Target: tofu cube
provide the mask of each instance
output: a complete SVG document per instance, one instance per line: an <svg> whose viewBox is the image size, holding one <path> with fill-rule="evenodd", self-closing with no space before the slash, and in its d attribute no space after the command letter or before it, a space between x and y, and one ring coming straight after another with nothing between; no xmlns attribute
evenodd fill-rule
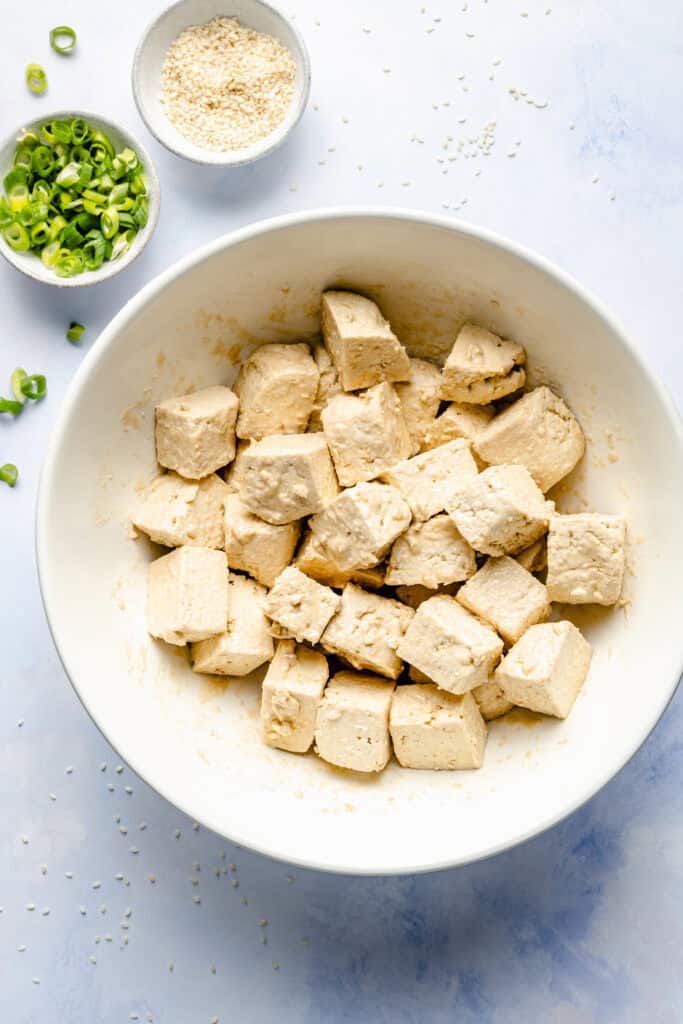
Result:
<svg viewBox="0 0 683 1024"><path fill-rule="evenodd" d="M262 734L266 744L284 750L297 753L304 753L310 749L314 739L317 711L329 674L327 659L322 653L297 645L291 640L283 640L278 643L274 657L269 666L262 685L261 710Z"/></svg>
<svg viewBox="0 0 683 1024"><path fill-rule="evenodd" d="M228 606L228 577L227 560L223 551L199 547L183 546L153 561L148 568L147 623L150 635L180 647L188 642L202 640L225 630Z"/></svg>
<svg viewBox="0 0 683 1024"><path fill-rule="evenodd" d="M547 537L543 536L538 540L515 556L516 561L524 568L531 573L541 573L547 566Z"/></svg>
<svg viewBox="0 0 683 1024"><path fill-rule="evenodd" d="M403 667L396 650L414 614L413 610L395 600L367 592L353 583L348 583L343 590L340 609L331 621L322 636L321 643L324 649L343 658L356 668L369 670L393 679L397 678Z"/></svg>
<svg viewBox="0 0 683 1024"><path fill-rule="evenodd" d="M274 526L250 512L237 493L229 493L225 501L224 520L225 549L230 568L248 573L264 586L271 587L279 575L291 563L300 533L300 524L295 522Z"/></svg>
<svg viewBox="0 0 683 1024"><path fill-rule="evenodd" d="M474 551L462 537L448 515L441 514L423 523L414 523L394 543L389 557L385 581L387 585L422 585L427 588L435 589L442 585L464 580L476 573L476 563Z"/></svg>
<svg viewBox="0 0 683 1024"><path fill-rule="evenodd" d="M310 530L304 537L295 560L295 565L304 573L319 582L341 590L350 579L369 589L380 589L385 583L385 569L379 565L363 569L357 569L351 572L340 570L331 559L316 536Z"/></svg>
<svg viewBox="0 0 683 1024"><path fill-rule="evenodd" d="M546 587L508 555L496 558L489 558L458 592L457 599L464 607L490 624L510 644L514 644L530 626L546 619L550 612L550 604Z"/></svg>
<svg viewBox="0 0 683 1024"><path fill-rule="evenodd" d="M453 402L431 424L426 431L423 447L424 450L430 450L439 446L460 438L473 443L493 419L494 407L487 405L471 405Z"/></svg>
<svg viewBox="0 0 683 1024"><path fill-rule="evenodd" d="M441 395L443 399L472 404L486 404L510 394L524 385L526 377L524 366L526 356L524 348L515 342L504 340L490 331L471 324L465 324L461 329L444 365L442 376Z"/></svg>
<svg viewBox="0 0 683 1024"><path fill-rule="evenodd" d="M514 706L504 695L500 685L493 676L490 680L474 688L471 692L485 721L493 720L509 712Z"/></svg>
<svg viewBox="0 0 683 1024"><path fill-rule="evenodd" d="M381 382L404 381L409 379L410 373L409 359L405 350L373 301L353 292L330 290L322 294L322 328L325 343L336 367L342 387L346 392L369 387Z"/></svg>
<svg viewBox="0 0 683 1024"><path fill-rule="evenodd" d="M323 760L339 767L362 772L378 772L384 769L391 756L389 729L389 716L394 684L370 674L343 671L333 676L324 692L318 708L315 735L315 750Z"/></svg>
<svg viewBox="0 0 683 1024"><path fill-rule="evenodd" d="M240 405L236 431L238 437L259 440L271 434L292 434L305 431L314 405L319 383L319 372L306 343L292 344L264 344L257 348L242 364L235 386Z"/></svg>
<svg viewBox="0 0 683 1024"><path fill-rule="evenodd" d="M320 511L336 496L339 490L328 448L322 434L293 434L289 435L273 435L250 445L244 456L241 496L246 506L256 515L274 525L281 525Z"/></svg>
<svg viewBox="0 0 683 1024"><path fill-rule="evenodd" d="M477 478L478 470L467 441L456 440L398 463L382 474L382 480L396 487L407 501L416 520L424 521L445 510L453 501L464 483Z"/></svg>
<svg viewBox="0 0 683 1024"><path fill-rule="evenodd" d="M219 634L191 645L192 666L195 672L220 675L245 676L272 658L274 653L273 641L264 609L266 590L260 584L249 578L230 573L228 579L228 598L227 623Z"/></svg>
<svg viewBox="0 0 683 1024"><path fill-rule="evenodd" d="M514 704L541 713L561 718L567 718L587 674L591 658L591 647L576 627L569 620L533 625L511 649L496 670L495 677L507 699Z"/></svg>
<svg viewBox="0 0 683 1024"><path fill-rule="evenodd" d="M224 541L224 504L229 492L227 486L215 473L199 481L189 481L171 471L155 479L145 492L132 520L134 527L147 535L153 542L169 547L194 546L210 548L222 548Z"/></svg>
<svg viewBox="0 0 683 1024"><path fill-rule="evenodd" d="M491 466L459 489L447 509L461 534L476 551L495 556L518 553L545 533L554 508L551 502L547 502L525 467L520 465Z"/></svg>
<svg viewBox="0 0 683 1024"><path fill-rule="evenodd" d="M556 515L551 518L547 542L547 587L551 600L571 604L593 603L608 606L617 602L621 594L626 563L626 523L623 517L588 513L569 515Z"/></svg>
<svg viewBox="0 0 683 1024"><path fill-rule="evenodd" d="M342 392L341 386L336 368L326 347L320 341L312 345L312 355L319 372L319 381L316 395L308 426L308 432L317 432L323 430L321 415L322 411L333 396Z"/></svg>
<svg viewBox="0 0 683 1024"><path fill-rule="evenodd" d="M499 660L503 650L503 642L495 631L465 610L452 596L434 596L420 605L397 648L398 656L419 670L444 689L456 694L464 693L486 681Z"/></svg>
<svg viewBox="0 0 683 1024"><path fill-rule="evenodd" d="M232 461L235 454L235 427L238 410L238 399L228 387L213 386L190 394L168 399L157 405L155 413L155 428L157 460L161 466L174 471L191 480L204 478Z"/></svg>
<svg viewBox="0 0 683 1024"><path fill-rule="evenodd" d="M441 770L463 770L480 768L483 762L487 733L486 725L472 694L456 695L449 693L430 683L398 686L393 695L390 713L390 732L396 757L402 767L416 769Z"/></svg>
<svg viewBox="0 0 683 1024"><path fill-rule="evenodd" d="M340 493L324 510L310 519L310 527L315 537L334 566L343 573L371 567L382 560L397 537L406 530L411 520L411 513L408 505L397 488L372 482L359 484Z"/></svg>
<svg viewBox="0 0 683 1024"><path fill-rule="evenodd" d="M235 492L240 492L242 487L243 478L244 458L251 443L249 440L238 440L236 446L235 457L229 466L225 469L223 474L225 482L229 489Z"/></svg>
<svg viewBox="0 0 683 1024"><path fill-rule="evenodd" d="M439 393L441 381L440 369L434 364L422 359L410 358L410 378L408 382L395 384L395 390L400 402L403 416L412 444L411 455L419 452L424 443L427 432L434 422L437 415L440 403Z"/></svg>
<svg viewBox="0 0 683 1024"><path fill-rule="evenodd" d="M395 390L390 384L382 383L358 394L338 394L330 400L321 415L324 432L340 484L345 487L375 479L384 470L410 455L412 444Z"/></svg>
<svg viewBox="0 0 683 1024"><path fill-rule="evenodd" d="M440 594L446 594L453 597L459 588L460 584L450 584L442 586L436 589L419 584L413 585L398 585L395 590L396 596L401 602L416 610L424 601Z"/></svg>
<svg viewBox="0 0 683 1024"><path fill-rule="evenodd" d="M544 386L530 391L497 415L475 441L474 449L483 461L491 465L518 464L526 467L542 491L546 492L573 469L584 454L585 439L580 425L566 404L548 388Z"/></svg>
<svg viewBox="0 0 683 1024"><path fill-rule="evenodd" d="M266 615L289 636L300 642L307 642L313 645L318 643L330 620L340 607L341 599L332 589L319 583L307 576L296 567L290 566L279 575L268 595L266 603Z"/></svg>

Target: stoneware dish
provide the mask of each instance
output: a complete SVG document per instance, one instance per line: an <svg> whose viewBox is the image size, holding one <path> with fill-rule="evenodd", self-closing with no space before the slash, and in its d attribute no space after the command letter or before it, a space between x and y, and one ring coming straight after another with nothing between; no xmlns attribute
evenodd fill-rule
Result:
<svg viewBox="0 0 683 1024"><path fill-rule="evenodd" d="M349 873L407 873L463 864L521 842L562 819L599 790L633 755L660 717L676 688L683 660L679 586L683 573L680 509L683 505L683 441L679 419L668 397L614 320L573 281L539 257L480 229L425 214L383 210L330 210L277 218L221 238L160 275L128 303L99 337L73 380L53 433L43 472L37 515L37 552L44 603L57 648L78 696L110 742L137 773L195 820L237 842L286 861ZM183 653L149 639L144 622L146 575L153 548L143 539L131 540L128 516L139 490L156 475L153 432L155 402L190 388L234 381L238 362L259 342L299 340L317 333L320 291L331 286L357 287L375 298L412 353L438 358L449 348L461 323L468 318L526 344L533 376L559 388L580 417L590 441L585 459L555 497L564 511L589 508L628 516L631 544L625 609L570 612L595 647L588 680L568 720L559 721L516 712L491 725L484 768L477 772L405 771L392 762L381 776L368 778L332 769L313 754L296 756L265 747L259 739L259 676L229 681L193 674Z"/></svg>
<svg viewBox="0 0 683 1024"><path fill-rule="evenodd" d="M201 164L230 167L247 164L271 153L283 142L301 118L309 97L310 87L310 61L305 43L293 23L280 11L262 0L177 0L154 20L145 31L135 53L132 71L132 85L134 98L140 114L151 133L168 149L177 155ZM277 128L264 138L241 150L220 152L204 149L187 140L169 120L161 103L161 78L164 59L170 45L182 31L191 26L206 23L216 16L235 17L245 26L270 35L280 41L291 53L296 64L294 96L286 116Z"/></svg>
<svg viewBox="0 0 683 1024"><path fill-rule="evenodd" d="M49 112L20 126L5 139L0 146L0 182L12 167L18 139L26 130L37 131L45 121L60 120L69 121L75 118L83 118L107 135L117 151L129 147L135 150L144 167L148 193L149 213L147 224L137 235L129 250L116 260L104 263L97 271L91 272L86 271L71 278L59 278L52 268L45 267L35 252L17 252L8 245L0 232L0 253L6 260L23 273L38 281L61 288L73 288L93 285L113 277L132 263L147 245L156 227L159 215L161 195L160 183L150 155L144 147L129 131L119 124L97 114L81 110L61 110Z"/></svg>

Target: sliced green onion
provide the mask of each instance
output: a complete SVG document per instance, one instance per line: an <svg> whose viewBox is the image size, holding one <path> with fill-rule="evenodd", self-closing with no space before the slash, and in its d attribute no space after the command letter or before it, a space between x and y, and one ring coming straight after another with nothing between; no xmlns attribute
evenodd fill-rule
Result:
<svg viewBox="0 0 683 1024"><path fill-rule="evenodd" d="M70 162L60 171L55 180L57 185L63 188L69 188L78 183L81 169L81 165L76 162Z"/></svg>
<svg viewBox="0 0 683 1024"><path fill-rule="evenodd" d="M97 230L91 230L86 237L83 247L83 256L86 268L89 270L96 270L101 266L105 259L107 248L107 243L101 232Z"/></svg>
<svg viewBox="0 0 683 1024"><path fill-rule="evenodd" d="M32 226L30 231L31 247L43 246L48 242L50 233L50 226L46 219Z"/></svg>
<svg viewBox="0 0 683 1024"><path fill-rule="evenodd" d="M84 236L79 230L74 221L67 223L67 225L60 233L60 242L63 247L67 249L75 249L80 247L84 240Z"/></svg>
<svg viewBox="0 0 683 1024"><path fill-rule="evenodd" d="M8 463L0 466L0 480L9 486L14 487L18 478L18 471L16 465Z"/></svg>
<svg viewBox="0 0 683 1024"><path fill-rule="evenodd" d="M85 331L85 327L81 324L77 322L71 322L66 334L67 339L75 343L79 343Z"/></svg>
<svg viewBox="0 0 683 1024"><path fill-rule="evenodd" d="M111 260L115 260L121 257L130 247L136 235L136 231L131 229L123 233L118 234L114 240L112 245Z"/></svg>
<svg viewBox="0 0 683 1024"><path fill-rule="evenodd" d="M83 199L91 202L96 205L106 206L110 200L110 197L102 193L90 189L86 189L81 194Z"/></svg>
<svg viewBox="0 0 683 1024"><path fill-rule="evenodd" d="M24 183L17 182L7 192L10 208L15 214L18 213L26 207L30 200L30 196L28 186Z"/></svg>
<svg viewBox="0 0 683 1024"><path fill-rule="evenodd" d="M38 401L43 399L47 393L47 386L46 377L41 374L26 375L25 371L18 369L15 373L23 373L24 376L20 384L21 393L27 398L32 401Z"/></svg>
<svg viewBox="0 0 683 1024"><path fill-rule="evenodd" d="M40 256L42 263L48 268L54 267L60 252L60 245L58 240L53 240L42 248Z"/></svg>
<svg viewBox="0 0 683 1024"><path fill-rule="evenodd" d="M26 167L20 166L16 166L6 174L3 180L3 184L6 191L9 191L15 184L28 184L29 178L29 173Z"/></svg>
<svg viewBox="0 0 683 1024"><path fill-rule="evenodd" d="M3 238L12 249L17 252L22 252L27 251L30 247L30 237L24 226L16 222L12 222L3 229Z"/></svg>
<svg viewBox="0 0 683 1024"><path fill-rule="evenodd" d="M146 185L142 174L137 173L129 180L130 190L134 195L147 195L147 190Z"/></svg>
<svg viewBox="0 0 683 1024"><path fill-rule="evenodd" d="M14 220L14 216L6 196L0 196L0 227L4 227Z"/></svg>
<svg viewBox="0 0 683 1024"><path fill-rule="evenodd" d="M66 122L56 120L51 122L51 133L58 142L69 145L72 140L71 124Z"/></svg>
<svg viewBox="0 0 683 1024"><path fill-rule="evenodd" d="M82 252L78 249L70 250L62 247L54 264L56 275L63 278L68 278L80 274L85 268Z"/></svg>
<svg viewBox="0 0 683 1024"><path fill-rule="evenodd" d="M57 53L64 55L70 54L75 48L77 39L76 32L69 26L57 26L50 31L50 44Z"/></svg>
<svg viewBox="0 0 683 1024"><path fill-rule="evenodd" d="M31 196L32 202L42 202L49 203L52 197L52 190L50 185L46 181L39 179L33 185Z"/></svg>
<svg viewBox="0 0 683 1024"><path fill-rule="evenodd" d="M83 145L90 136L90 127L85 119L77 118L71 122L71 137L74 145Z"/></svg>
<svg viewBox="0 0 683 1024"><path fill-rule="evenodd" d="M39 142L38 136L32 131L26 129L19 140L19 145L29 147L27 148L33 149Z"/></svg>
<svg viewBox="0 0 683 1024"><path fill-rule="evenodd" d="M7 413L16 416L23 410L23 403L16 401L0 397L0 413Z"/></svg>
<svg viewBox="0 0 683 1024"><path fill-rule="evenodd" d="M28 397L23 391L22 386L24 382L28 379L28 375L24 369L18 367L13 372L11 376L11 387L16 401L23 405Z"/></svg>
<svg viewBox="0 0 683 1024"><path fill-rule="evenodd" d="M113 239L117 232L119 227L119 212L115 207L110 206L101 214L101 227L102 233L106 239Z"/></svg>
<svg viewBox="0 0 683 1024"><path fill-rule="evenodd" d="M43 178L47 178L53 170L55 163L55 159L53 153L49 147L45 145L40 145L32 150L32 165L34 172Z"/></svg>
<svg viewBox="0 0 683 1024"><path fill-rule="evenodd" d="M137 208L134 209L132 215L137 229L142 230L147 224L149 210L147 201L143 198L140 198Z"/></svg>
<svg viewBox="0 0 683 1024"><path fill-rule="evenodd" d="M57 240L62 230L66 227L67 223L66 219L61 214L55 216L50 223L50 241L54 241Z"/></svg>
<svg viewBox="0 0 683 1024"><path fill-rule="evenodd" d="M30 91L37 95L41 95L46 91L48 82L46 74L42 66L36 63L31 63L26 67L25 77L27 85Z"/></svg>
<svg viewBox="0 0 683 1024"><path fill-rule="evenodd" d="M28 172L31 168L32 162L32 150L29 146L21 145L17 148L14 158L14 163L15 167L24 167Z"/></svg>

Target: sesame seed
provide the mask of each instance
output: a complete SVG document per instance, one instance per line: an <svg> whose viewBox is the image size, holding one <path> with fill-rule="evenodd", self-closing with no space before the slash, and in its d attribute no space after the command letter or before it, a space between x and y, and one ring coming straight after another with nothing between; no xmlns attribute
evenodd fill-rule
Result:
<svg viewBox="0 0 683 1024"><path fill-rule="evenodd" d="M65 770L66 774L72 774L73 772L73 766L67 766Z"/></svg>
<svg viewBox="0 0 683 1024"><path fill-rule="evenodd" d="M194 831L198 831L200 826L199 825L197 822L193 822L192 827L192 828Z"/></svg>
<svg viewBox="0 0 683 1024"><path fill-rule="evenodd" d="M22 718L21 718L17 721L17 725L19 728L23 727L24 723L24 719Z"/></svg>
<svg viewBox="0 0 683 1024"><path fill-rule="evenodd" d="M121 774L123 771L123 766L119 764L119 765L116 766L115 770L117 774Z"/></svg>
<svg viewBox="0 0 683 1024"><path fill-rule="evenodd" d="M107 763L105 762L101 762L99 766L99 770L102 772L106 771L107 767Z"/></svg>
<svg viewBox="0 0 683 1024"><path fill-rule="evenodd" d="M280 965L279 964L278 962L274 961L273 960L272 965L273 970L279 970Z"/></svg>
<svg viewBox="0 0 683 1024"><path fill-rule="evenodd" d="M40 868L41 873L44 877L47 873L48 869L46 864L42 864L41 863Z"/></svg>
<svg viewBox="0 0 683 1024"><path fill-rule="evenodd" d="M70 879L69 880L73 878L73 872L69 871L65 871L64 874L66 879Z"/></svg>
<svg viewBox="0 0 683 1024"><path fill-rule="evenodd" d="M114 792L114 786L110 783L108 783L107 786L107 790L110 792Z"/></svg>
<svg viewBox="0 0 683 1024"><path fill-rule="evenodd" d="M176 840L180 838L181 836L181 831L180 829L176 829L174 833L175 838Z"/></svg>
<svg viewBox="0 0 683 1024"><path fill-rule="evenodd" d="M237 888L239 885L239 881L235 879L234 878L231 882L231 884L233 888Z"/></svg>
<svg viewBox="0 0 683 1024"><path fill-rule="evenodd" d="M124 788L125 794L131 795L133 792L133 788L129 785L124 786Z"/></svg>
<svg viewBox="0 0 683 1024"><path fill-rule="evenodd" d="M216 976L217 970L215 966L215 965L210 965L209 969L212 974Z"/></svg>
<svg viewBox="0 0 683 1024"><path fill-rule="evenodd" d="M40 979L37 977L33 977L32 979L32 983L35 985L39 985L40 983Z"/></svg>
<svg viewBox="0 0 683 1024"><path fill-rule="evenodd" d="M54 802L57 799L56 794L55 794L51 792L48 795L50 800Z"/></svg>
<svg viewBox="0 0 683 1024"><path fill-rule="evenodd" d="M80 906L79 909L80 914L82 915L86 915L86 908L82 906Z"/></svg>
<svg viewBox="0 0 683 1024"><path fill-rule="evenodd" d="M262 918L259 923L261 927L264 927L268 925L268 920L264 918Z"/></svg>
<svg viewBox="0 0 683 1024"><path fill-rule="evenodd" d="M135 846L131 846L133 847L130 847L130 853L135 855L139 854L139 850L140 849Z"/></svg>
<svg viewBox="0 0 683 1024"><path fill-rule="evenodd" d="M91 954L88 958L90 963L94 965L98 962L97 961L96 956Z"/></svg>
<svg viewBox="0 0 683 1024"><path fill-rule="evenodd" d="M22 944L17 947L17 951L20 952L25 952L27 948L26 945Z"/></svg>
<svg viewBox="0 0 683 1024"><path fill-rule="evenodd" d="M49 916L50 912L50 908L46 907L41 910L41 915L44 916Z"/></svg>
<svg viewBox="0 0 683 1024"><path fill-rule="evenodd" d="M100 888L101 887L101 883L100 881L96 881L92 883L92 889L96 890Z"/></svg>
<svg viewBox="0 0 683 1024"><path fill-rule="evenodd" d="M195 895L192 898L194 903L198 905L199 904L201 903L201 899L199 896Z"/></svg>
<svg viewBox="0 0 683 1024"><path fill-rule="evenodd" d="M31 912L35 910L36 909L35 904L29 902L26 906L26 910Z"/></svg>
<svg viewBox="0 0 683 1024"><path fill-rule="evenodd" d="M28 845L29 843L29 837L25 835L21 835L20 838L23 845Z"/></svg>

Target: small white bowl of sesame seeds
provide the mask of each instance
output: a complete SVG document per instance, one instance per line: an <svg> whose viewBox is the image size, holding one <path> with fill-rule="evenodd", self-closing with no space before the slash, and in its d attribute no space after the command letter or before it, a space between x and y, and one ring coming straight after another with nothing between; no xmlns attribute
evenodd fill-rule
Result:
<svg viewBox="0 0 683 1024"><path fill-rule="evenodd" d="M148 26L136 50L132 71L133 94L140 114L152 134L172 153L198 163L217 166L241 166L271 153L284 141L302 116L310 91L310 62L304 40L288 17L263 0L177 0Z"/></svg>

